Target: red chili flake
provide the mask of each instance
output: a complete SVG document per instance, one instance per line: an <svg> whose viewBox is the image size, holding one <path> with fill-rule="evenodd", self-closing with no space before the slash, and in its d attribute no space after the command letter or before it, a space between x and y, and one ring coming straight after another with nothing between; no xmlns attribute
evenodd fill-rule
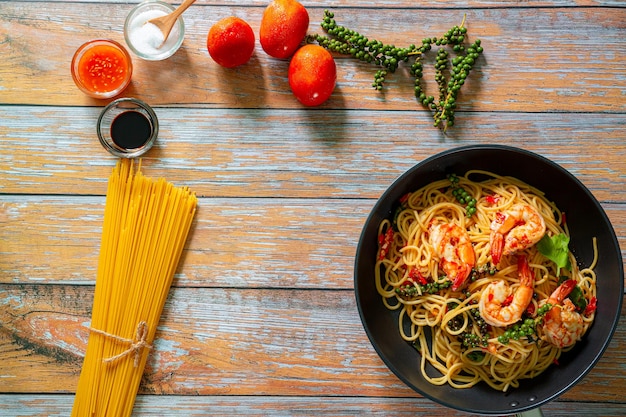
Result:
<svg viewBox="0 0 626 417"><path fill-rule="evenodd" d="M564 226L566 223L566 215L564 211L562 214L561 220L561 224Z"/></svg>
<svg viewBox="0 0 626 417"><path fill-rule="evenodd" d="M531 303L530 303L526 310L527 314L531 316L534 316L535 314L535 304Z"/></svg>
<svg viewBox="0 0 626 417"><path fill-rule="evenodd" d="M487 203L491 205L495 205L499 200L499 196L497 195L487 195L486 198Z"/></svg>
<svg viewBox="0 0 626 417"><path fill-rule="evenodd" d="M412 193L407 193L401 197L399 201L402 204L406 202L409 198L411 194Z"/></svg>
<svg viewBox="0 0 626 417"><path fill-rule="evenodd" d="M380 234L378 239L380 247L379 260L381 260L385 258L394 239L394 233L392 228L388 228L384 235Z"/></svg>
<svg viewBox="0 0 626 417"><path fill-rule="evenodd" d="M492 293L489 293L488 296L488 301L491 302L493 300L494 296Z"/></svg>
<svg viewBox="0 0 626 417"><path fill-rule="evenodd" d="M427 279L423 276L417 268L412 268L409 273L408 278L411 282L423 285L425 285L428 283Z"/></svg>
<svg viewBox="0 0 626 417"><path fill-rule="evenodd" d="M511 304L513 300L513 294L511 294L503 301L501 305L503 306L507 306Z"/></svg>
<svg viewBox="0 0 626 417"><path fill-rule="evenodd" d="M557 358L553 359L553 363L558 366L560 365L557 359L555 359Z"/></svg>
<svg viewBox="0 0 626 417"><path fill-rule="evenodd" d="M584 312L584 315L588 315L594 312L597 308L597 298L593 296L587 305Z"/></svg>

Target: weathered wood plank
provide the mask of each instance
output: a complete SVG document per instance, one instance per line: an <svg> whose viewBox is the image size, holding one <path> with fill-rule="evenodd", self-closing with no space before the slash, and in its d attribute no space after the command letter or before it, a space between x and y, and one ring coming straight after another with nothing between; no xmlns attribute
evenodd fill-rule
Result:
<svg viewBox="0 0 626 417"><path fill-rule="evenodd" d="M456 126L445 136L431 126L431 116L416 104L405 67L389 77L384 95L370 88L375 68L338 55L339 84L331 100L319 109L302 109L290 93L286 77L287 62L268 58L258 43L252 62L235 70L222 70L208 56L205 44L207 30L218 19L233 14L245 17L257 33L266 0L198 0L185 15L188 32L183 48L173 58L156 64L134 59L136 71L126 95L138 96L157 108L162 130L157 146L143 160L146 174L189 186L201 196L199 212L166 307L135 411L135 415L264 415L400 415L462 416L415 394L390 373L369 344L358 318L352 288L353 255L363 222L376 199L397 176L427 156L455 146L482 143L513 144L547 156L577 175L602 203L614 225L626 263L626 119L624 50L626 14L623 0L450 1L436 4L422 0L342 0L328 4L303 0L311 15L310 32L318 32L323 9L332 6L340 23L399 46L444 32L467 12L470 36L482 38L486 51L462 92ZM115 161L97 142L94 123L104 101L88 99L73 85L68 68L72 54L83 41L108 36L123 42L122 25L127 11L140 0L27 0L0 3L0 257L0 415L69 415L87 339L107 177ZM549 416L625 415L626 328L621 325L600 363L574 389L542 409Z"/></svg>
<svg viewBox="0 0 626 417"><path fill-rule="evenodd" d="M162 176L175 183L187 185L200 196L235 197L377 198L402 173L423 159L441 151L461 145L502 143L521 147L538 153L560 164L575 175L603 202L626 201L626 142L626 120L623 115L586 114L464 113L457 116L457 124L446 137L432 125L431 115L418 110L414 112L360 111L355 110L327 111L219 109L182 109L157 107L156 111L160 121L160 133L156 145L142 160L147 175ZM0 193L37 194L76 194L103 195L115 159L102 148L96 137L96 123L100 108L73 107L0 106Z"/></svg>
<svg viewBox="0 0 626 417"><path fill-rule="evenodd" d="M365 200L285 200L263 199L200 199L198 212L189 242L183 256L183 266L177 275L175 285L190 286L336 288L351 288L354 254L361 228L373 202ZM4 214L0 229L0 282L21 282L94 283L100 244L104 198L71 198L30 197L14 199L0 195L0 213Z"/></svg>
<svg viewBox="0 0 626 417"><path fill-rule="evenodd" d="M471 36L481 38L486 52L462 91L460 110L551 112L573 111L622 112L626 109L623 99L626 69L623 64L625 8L561 8L496 8L460 10L431 9L424 12L407 13L403 9L349 8L336 10L339 23L361 31L367 36L400 46L407 46L429 36L440 36L451 26L460 23L465 12ZM107 37L123 42L123 22L131 4L83 3L69 7L64 3L12 2L3 4L1 13L0 76L4 88L0 89L0 102L16 104L96 105L101 102L86 97L73 84L69 70L71 56L81 43L94 38ZM124 94L141 98L155 105L186 104L211 107L262 108L301 108L290 92L287 80L287 61L271 59L257 43L256 52L250 63L234 70L224 70L211 60L206 49L206 36L211 25L220 18L233 14L246 18L257 33L264 7L234 7L205 5L194 7L193 12L185 15L187 34L183 49L165 62L147 62L136 59L133 83ZM418 108L413 93L413 82L404 69L389 77L388 88L382 95L371 88L375 67L349 59L338 59L338 84L336 92L322 108L351 108L412 110ZM317 34L325 5L310 6L310 32ZM434 89L433 73L425 73L425 78Z"/></svg>
<svg viewBox="0 0 626 417"><path fill-rule="evenodd" d="M387 369L370 344L362 328L352 291L253 290L190 288L175 288L170 293L140 390L144 393L187 395L315 396L319 395L385 397L417 397L415 393L404 385ZM88 333L89 311L93 298L92 286L7 285L3 284L0 288L0 358L1 365L0 393L71 393L75 389ZM563 396L564 400L591 402L623 402L623 390L626 367L626 352L618 348L626 343L626 327L618 328L611 344L595 368L575 387ZM626 319L626 304L620 318Z"/></svg>
<svg viewBox="0 0 626 417"><path fill-rule="evenodd" d="M179 416L192 417L213 415L218 416L268 417L291 416L330 416L334 417L349 416L380 416L413 417L417 415L426 415L430 417L477 417L475 415L446 408L424 398L401 398L379 397L375 398L323 396L315 397L245 396L165 396L139 395L135 404L133 416L158 416L162 417ZM7 415L60 417L69 415L72 407L73 395L0 395L0 412ZM623 417L626 413L626 405L622 403L601 404L590 402L574 402L557 400L540 407L545 416L587 417L592 416Z"/></svg>
<svg viewBox="0 0 626 417"><path fill-rule="evenodd" d="M230 199L200 198L198 213L174 285L188 287L288 288L353 289L353 270L354 256L361 230L374 201L361 199L354 200L342 199L325 200L315 199ZM0 196L0 283L17 283L94 284L100 244L104 197ZM614 226L626 263L626 204L604 204L605 209Z"/></svg>
<svg viewBox="0 0 626 417"><path fill-rule="evenodd" d="M524 2L514 1L488 0L451 0L436 5L436 8L452 9L457 8L465 9L470 8L519 8L556 7L623 7L623 3L619 0L525 0ZM426 10L433 8L434 4L427 0L339 0L332 2L332 7L339 8L373 8L381 10L387 9ZM221 0L217 1L211 0L197 0L192 11L197 7L206 6L228 6L265 7L271 0ZM25 0L30 2L63 3L103 3L103 0ZM117 4L131 4L138 3L143 0L107 0L106 3ZM320 2L312 0L299 1L308 8L320 7ZM170 2L175 5L181 3L181 0Z"/></svg>

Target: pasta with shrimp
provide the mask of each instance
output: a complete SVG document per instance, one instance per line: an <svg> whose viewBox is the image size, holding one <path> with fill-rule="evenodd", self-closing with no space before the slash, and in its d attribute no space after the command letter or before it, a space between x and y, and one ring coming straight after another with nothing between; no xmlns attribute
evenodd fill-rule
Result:
<svg viewBox="0 0 626 417"><path fill-rule="evenodd" d="M474 169L459 177L455 175L429 184L402 197L393 218L383 220L379 227L379 248L375 271L376 287L386 307L398 312L398 330L404 339L415 346L421 357L420 368L425 379L436 385L448 384L456 388L469 388L482 381L497 390L504 391L518 387L521 380L536 377L557 361L561 354L580 340L594 322L596 301L596 277L594 271L597 255L595 239L590 242L596 255L590 266L580 268L568 247L569 233L564 214L540 191L516 179Z"/></svg>

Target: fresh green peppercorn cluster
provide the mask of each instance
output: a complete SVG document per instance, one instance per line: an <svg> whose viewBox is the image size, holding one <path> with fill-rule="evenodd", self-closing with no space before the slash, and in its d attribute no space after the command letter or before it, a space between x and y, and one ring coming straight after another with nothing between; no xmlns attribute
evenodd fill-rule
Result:
<svg viewBox="0 0 626 417"><path fill-rule="evenodd" d="M481 316L478 308L470 309L470 317L478 329L479 333L477 334L472 330L462 332L458 337L463 347L468 348L485 347L488 345L489 333L488 335L489 328L487 324ZM448 326L452 330L459 330L464 323L463 317L458 316L449 321ZM450 303L448 305L448 310L453 310L457 306Z"/></svg>
<svg viewBox="0 0 626 417"><path fill-rule="evenodd" d="M368 38L356 31L337 24L332 12L325 10L321 26L327 35L308 35L308 41L317 43L328 50L353 57L362 61L383 67L376 72L372 86L377 90L382 90L387 74L395 72L401 62L408 63L411 58L410 72L414 79L414 89L415 95L422 105L433 112L434 125L445 130L454 124L455 112L458 94L479 56L483 51L480 40L477 40L466 49L465 45L467 30L464 16L462 24L451 27L442 37L430 37L422 39L420 47L413 44L406 47L399 47L385 44L378 40ZM437 101L434 96L426 95L422 85L424 65L424 56L434 46L440 47L437 52L435 64L435 77L439 90L439 97ZM451 60L448 49L455 53L455 57Z"/></svg>
<svg viewBox="0 0 626 417"><path fill-rule="evenodd" d="M552 308L552 304L548 303L545 304L537 310L537 316L538 318L542 317Z"/></svg>
<svg viewBox="0 0 626 417"><path fill-rule="evenodd" d="M478 308L470 310L471 315L474 322L478 328L479 333L478 335L474 334L468 338L469 345L465 345L465 346L473 348L481 346L485 348L488 344L489 334L489 326L482 317Z"/></svg>
<svg viewBox="0 0 626 417"><path fill-rule="evenodd" d="M476 267L472 268L470 276L470 282L474 282L480 278L489 275L493 276L498 272L497 268L493 266L490 267L488 264L484 264L479 267Z"/></svg>
<svg viewBox="0 0 626 417"><path fill-rule="evenodd" d="M363 35L356 31L343 26L338 25L332 12L325 10L323 19L321 25L322 29L326 32L327 36L316 34L308 36L308 41L314 41L323 47L331 51L346 55L350 55L355 58L365 62L374 64L384 68L376 72L373 87L380 90L385 80L385 76L390 72L393 73L398 67L400 62L407 62L410 56L417 53L415 45L404 48L400 48L393 45L383 44L380 40L369 39Z"/></svg>
<svg viewBox="0 0 626 417"><path fill-rule="evenodd" d="M380 90L382 90L384 81L387 74L387 70L379 70L375 73L374 80L374 81L372 85L375 89Z"/></svg>
<svg viewBox="0 0 626 417"><path fill-rule="evenodd" d="M479 329L480 333L483 338L484 343L482 344L486 346L486 342L488 334L489 328L488 324L485 321L480 314L480 310L477 308L471 310L471 315L472 313L473 318Z"/></svg>
<svg viewBox="0 0 626 417"><path fill-rule="evenodd" d="M470 217L476 213L476 206L477 200L470 195L464 188L459 185L459 178L454 174L449 174L448 179L452 185L452 193L458 202L466 207L466 216Z"/></svg>
<svg viewBox="0 0 626 417"><path fill-rule="evenodd" d="M445 125L448 126L454 123L454 113L449 111L450 108L454 108L456 104L456 99L461 88L468 76L470 71L479 55L483 50L480 39L477 39L467 50L467 55L462 57L458 57L453 60L453 82L448 84L449 94L446 101L442 107L445 111L440 120L445 120L445 116L449 118Z"/></svg>
<svg viewBox="0 0 626 417"><path fill-rule="evenodd" d="M503 344L507 344L511 339L518 340L523 337L532 337L535 333L535 320L531 318L527 318L521 323L516 324L505 331L504 334L498 337L498 341Z"/></svg>
<svg viewBox="0 0 626 417"><path fill-rule="evenodd" d="M396 294L404 298L412 298L417 297L420 293L418 290L418 286L422 294L426 293L429 294L433 294L437 293L442 290L448 288L452 283L448 280L440 282L431 282L424 285L420 284L414 285L403 285L395 289Z"/></svg>
<svg viewBox="0 0 626 417"><path fill-rule="evenodd" d="M536 330L536 325L541 321L543 316L553 307L548 303L538 309L537 314L535 318L526 318L520 323L518 323L507 329L503 334L498 337L498 341L503 344L507 344L511 339L518 340L525 337L531 341L535 340Z"/></svg>
<svg viewBox="0 0 626 417"><path fill-rule="evenodd" d="M486 347L488 344L488 337L485 335L478 335L474 333L465 332L460 336L462 346L467 348Z"/></svg>
<svg viewBox="0 0 626 417"><path fill-rule="evenodd" d="M446 76L445 72L448 70L449 62L448 58L449 54L447 50L442 48L437 51L435 70L435 79L437 83L439 90L439 98L440 102L445 101L447 97L447 85Z"/></svg>

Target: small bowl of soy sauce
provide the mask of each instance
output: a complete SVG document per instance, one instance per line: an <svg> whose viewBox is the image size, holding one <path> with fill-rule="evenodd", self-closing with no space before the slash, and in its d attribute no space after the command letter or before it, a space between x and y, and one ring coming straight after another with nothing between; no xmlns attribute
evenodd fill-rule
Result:
<svg viewBox="0 0 626 417"><path fill-rule="evenodd" d="M104 148L116 157L133 158L141 156L152 147L158 135L158 119L152 108L144 102L135 98L120 98L109 103L100 114L97 124L97 135Z"/></svg>

